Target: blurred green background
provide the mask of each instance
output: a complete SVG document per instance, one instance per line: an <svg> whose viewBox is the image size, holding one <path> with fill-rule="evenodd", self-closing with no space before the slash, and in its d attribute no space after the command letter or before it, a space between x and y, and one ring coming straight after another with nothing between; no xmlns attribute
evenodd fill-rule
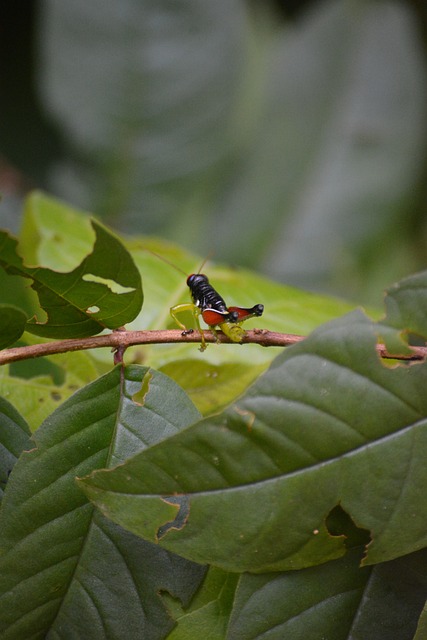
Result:
<svg viewBox="0 0 427 640"><path fill-rule="evenodd" d="M105 0L63 2L56 0L17 2L1 0L0 35L0 226L18 230L24 194L37 187L95 214L122 232L160 235L175 240L201 254L259 270L283 282L311 290L331 292L358 302L380 303L383 288L396 279L427 266L427 3L423 0L322 0L307 2L268 0Z"/></svg>

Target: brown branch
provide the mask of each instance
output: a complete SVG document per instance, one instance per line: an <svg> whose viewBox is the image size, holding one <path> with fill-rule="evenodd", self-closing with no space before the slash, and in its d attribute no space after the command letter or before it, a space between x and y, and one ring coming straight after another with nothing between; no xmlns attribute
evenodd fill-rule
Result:
<svg viewBox="0 0 427 640"><path fill-rule="evenodd" d="M7 349L0 351L0 365L26 359L34 358L75 351L100 348L110 348L122 354L127 347L136 345L170 343L200 343L200 336L197 331L184 336L180 330L153 330L149 331L114 331L109 334L85 338L69 339ZM261 329L247 331L242 344L256 344L266 347L284 347L292 345L303 340L304 336L274 332ZM411 347L412 355L394 355L387 352L384 345L378 343L377 352L381 357L400 360L419 361L427 358L427 347ZM231 344L230 339L219 331L216 338L210 331L204 331L205 343L213 343L217 342Z"/></svg>

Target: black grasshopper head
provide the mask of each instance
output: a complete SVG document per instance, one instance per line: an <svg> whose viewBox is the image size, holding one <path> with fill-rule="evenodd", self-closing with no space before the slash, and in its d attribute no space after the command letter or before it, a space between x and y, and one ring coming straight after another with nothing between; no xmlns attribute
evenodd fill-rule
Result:
<svg viewBox="0 0 427 640"><path fill-rule="evenodd" d="M209 284L209 281L206 275L202 274L192 274L188 276L187 281L186 281L188 286L191 290L201 284Z"/></svg>

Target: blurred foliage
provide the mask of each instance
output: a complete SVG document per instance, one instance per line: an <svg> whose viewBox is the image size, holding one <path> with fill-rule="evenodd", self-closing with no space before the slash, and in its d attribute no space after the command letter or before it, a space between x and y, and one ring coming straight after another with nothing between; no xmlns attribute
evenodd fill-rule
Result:
<svg viewBox="0 0 427 640"><path fill-rule="evenodd" d="M426 63L427 8L422 0L323 0L319 2L220 0L216 2L124 0L60 3L49 0L21 4L5 1L0 28L0 186L3 196L0 212L0 225L15 228L20 198L31 186L40 186L74 204L96 213L121 231L164 235L198 251L230 262L261 269L284 282L306 288L327 290L361 301L379 302L378 293L387 283L426 266L427 86Z"/></svg>

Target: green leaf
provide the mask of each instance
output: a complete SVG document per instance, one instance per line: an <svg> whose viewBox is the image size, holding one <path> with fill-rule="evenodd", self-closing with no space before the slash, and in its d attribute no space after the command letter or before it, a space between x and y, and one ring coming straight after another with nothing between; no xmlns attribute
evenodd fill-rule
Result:
<svg viewBox="0 0 427 640"><path fill-rule="evenodd" d="M423 271L397 282L387 289L384 301L386 314L378 323L378 332L389 353L409 356L412 352L408 346L408 334L416 334L421 337L427 338L427 325L424 315L427 310L426 300L427 282L427 272Z"/></svg>
<svg viewBox="0 0 427 640"><path fill-rule="evenodd" d="M353 623L350 637L359 638L371 638L377 640L413 640L418 620L427 596L427 549L418 552L386 563L382 563L374 567Z"/></svg>
<svg viewBox="0 0 427 640"><path fill-rule="evenodd" d="M414 636L414 640L424 640L427 636L427 601L426 603L420 617L415 635Z"/></svg>
<svg viewBox="0 0 427 640"><path fill-rule="evenodd" d="M41 306L46 311L48 318L46 324L33 320L27 323L27 330L37 335L58 338L84 337L98 333L106 328L115 329L133 320L139 312L143 301L140 275L131 257L118 239L99 223L93 220L92 226L96 234L96 240L91 254L86 257L78 267L67 273L59 273L47 268L25 266L22 259L17 252L17 240L0 230L0 263L8 273L33 279L32 288L37 292ZM56 215L61 215L61 207L58 203Z"/></svg>
<svg viewBox="0 0 427 640"><path fill-rule="evenodd" d="M427 489L427 475L423 452L427 443L426 398L427 364L394 368L384 367L376 355L375 325L358 311L343 318L322 326L304 341L285 351L237 403L218 415L202 421L138 455L112 471L99 471L79 481L83 489L104 514L131 531L195 561L211 563L231 571L263 571L299 568L331 560L344 552L342 539L329 536L324 517L339 503L359 527L370 531L372 539L365 562L374 563L407 554L426 545L427 505L423 497Z"/></svg>
<svg viewBox="0 0 427 640"><path fill-rule="evenodd" d="M40 191L33 191L27 197L24 204L23 217L19 235L19 247L28 264L40 264L53 270L63 272L70 272L78 265L91 253L96 237L88 213L77 210L66 203L58 200Z"/></svg>
<svg viewBox="0 0 427 640"><path fill-rule="evenodd" d="M87 352L69 352L64 354L15 363L0 368L0 394L6 397L17 408L27 421L32 431L36 430L45 419L64 401L77 390L89 382L97 378L99 374ZM25 344L34 344L37 340L33 335L25 333Z"/></svg>
<svg viewBox="0 0 427 640"><path fill-rule="evenodd" d="M189 359L170 363L161 368L161 371L173 379L185 390L200 412L204 415L219 411L229 404L247 388L266 367L262 365L252 366L241 363L225 363L221 365L216 365L198 360Z"/></svg>
<svg viewBox="0 0 427 640"><path fill-rule="evenodd" d="M23 451L30 447L30 437L31 433L27 424L23 418L13 406L6 400L0 397L0 498L2 498L5 486L17 459Z"/></svg>
<svg viewBox="0 0 427 640"><path fill-rule="evenodd" d="M251 640L255 638L268 638L268 640L282 640L287 637L296 640L326 638L330 640L343 640L348 638L348 631L359 609L371 570L359 568L360 551L353 551L344 558L316 567L301 571L273 574L254 575L246 574L242 575L236 592L233 611L225 638L229 640Z"/></svg>
<svg viewBox="0 0 427 640"><path fill-rule="evenodd" d="M239 578L238 574L227 573L211 566L202 585L188 608L180 607L178 612L177 606L173 607L170 597L168 600L171 613L178 624L168 637L168 640L187 640L191 638L203 638L207 640L224 640L230 615L232 610L236 585Z"/></svg>
<svg viewBox="0 0 427 640"><path fill-rule="evenodd" d="M54 385L50 376L39 376L28 379L7 375L7 371L3 368L0 372L0 394L6 397L17 407L28 423L32 431L38 428L44 419L48 417L55 409L75 391L74 384Z"/></svg>
<svg viewBox="0 0 427 640"><path fill-rule="evenodd" d="M173 626L159 595L159 591L167 591L187 605L204 572L204 568L185 561L122 530L95 511L75 483L75 474L84 474L95 468L121 462L132 452L139 451L182 428L187 422L197 420L199 414L179 387L159 373L137 365L122 369L117 368L79 391L48 418L35 435L35 448L20 457L8 484L0 514L0 635L10 640L66 633L79 638L87 637L89 628L91 639L138 637L161 640Z"/></svg>
<svg viewBox="0 0 427 640"><path fill-rule="evenodd" d="M426 550L374 567L360 567L361 548L352 550L343 558L315 567L299 571L279 572L257 575L245 573L240 575L227 573L215 568L210 569L203 584L188 608L181 612L168 597L170 609L178 623L170 636L171 640L205 637L214 640L250 640L261 638L280 640L290 637L294 640L325 638L329 640L346 640L353 637L380 640L408 640L412 638L427 592L425 564L427 557Z"/></svg>
<svg viewBox="0 0 427 640"><path fill-rule="evenodd" d="M37 295L27 286L28 282L19 276L12 276L6 273L0 265L0 279L1 303L16 306L26 313L30 318L37 306ZM35 303L34 305L30 298L34 298Z"/></svg>
<svg viewBox="0 0 427 640"><path fill-rule="evenodd" d="M387 324L397 329L405 328L405 331L414 333L427 338L427 270L423 272L413 275L398 282L387 289L385 298L386 316L382 323Z"/></svg>
<svg viewBox="0 0 427 640"><path fill-rule="evenodd" d="M21 336L25 329L27 318L26 314L20 309L12 305L0 304L0 350L16 342Z"/></svg>

